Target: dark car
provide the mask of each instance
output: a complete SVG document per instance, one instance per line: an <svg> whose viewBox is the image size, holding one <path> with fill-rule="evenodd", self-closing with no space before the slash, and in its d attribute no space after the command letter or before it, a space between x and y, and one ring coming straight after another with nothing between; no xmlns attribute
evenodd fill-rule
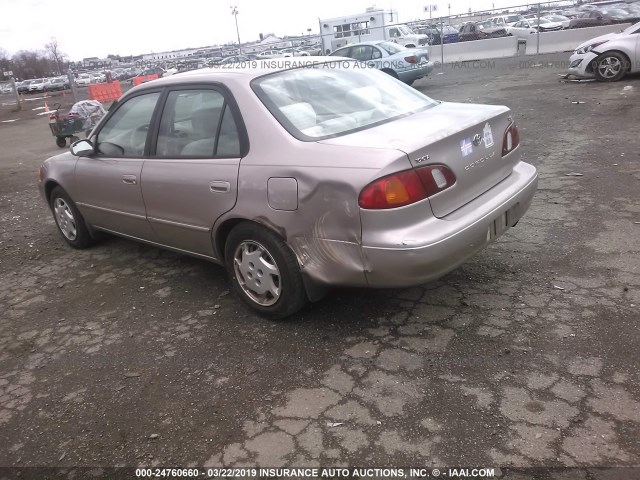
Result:
<svg viewBox="0 0 640 480"><path fill-rule="evenodd" d="M631 11L629 8L615 7L613 8L603 8L602 13L612 18L619 23L630 23L634 24L640 21L640 12L636 11Z"/></svg>
<svg viewBox="0 0 640 480"><path fill-rule="evenodd" d="M458 31L450 25L445 25L443 26L435 24L424 25L417 28L417 33L427 35L429 39L429 45L435 45L446 44L458 42ZM444 42L442 39L444 36Z"/></svg>
<svg viewBox="0 0 640 480"><path fill-rule="evenodd" d="M598 10L594 10L582 13L577 17L571 20L569 27L570 29L577 28L584 28L588 27L610 25L618 23L614 18Z"/></svg>
<svg viewBox="0 0 640 480"><path fill-rule="evenodd" d="M465 24L460 28L459 35L459 42L478 40L492 38L503 37L507 35L506 28L500 27L489 21L477 23L470 22Z"/></svg>

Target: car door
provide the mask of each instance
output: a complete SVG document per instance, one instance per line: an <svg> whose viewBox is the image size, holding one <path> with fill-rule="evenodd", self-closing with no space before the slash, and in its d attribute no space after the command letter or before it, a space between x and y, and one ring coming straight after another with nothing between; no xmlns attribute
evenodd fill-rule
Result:
<svg viewBox="0 0 640 480"><path fill-rule="evenodd" d="M146 206L147 217L162 244L179 250L213 258L212 228L216 220L235 205L237 196L238 172L241 158L246 151L248 142L237 107L230 93L224 89L208 86L198 87L190 86L169 91L160 120L157 138L150 158L145 161L142 172L142 193Z"/></svg>
<svg viewBox="0 0 640 480"><path fill-rule="evenodd" d="M153 232L147 219L140 184L142 168L149 130L153 120L160 96L160 91L142 93L128 98L116 108L92 138L97 153L89 157L79 157L76 164L74 198L84 217L90 224L102 229L146 240L154 240Z"/></svg>

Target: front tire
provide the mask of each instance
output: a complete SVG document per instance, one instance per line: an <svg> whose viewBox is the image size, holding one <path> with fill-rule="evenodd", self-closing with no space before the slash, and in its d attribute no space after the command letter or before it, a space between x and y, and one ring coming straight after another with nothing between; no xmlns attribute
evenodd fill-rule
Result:
<svg viewBox="0 0 640 480"><path fill-rule="evenodd" d="M225 245L225 264L235 290L245 303L262 315L272 319L282 319L295 313L305 306L308 301L296 257L284 241L272 232L258 225L247 222L238 225L231 231Z"/></svg>
<svg viewBox="0 0 640 480"><path fill-rule="evenodd" d="M59 232L67 243L72 247L76 249L84 249L91 245L92 239L89 231L81 214L74 203L66 192L61 187L57 186L52 191L50 197L50 206Z"/></svg>
<svg viewBox="0 0 640 480"><path fill-rule="evenodd" d="M613 82L621 80L624 76L629 68L629 61L623 54L616 52L606 52L597 57L594 62L595 64L594 71L595 77L598 81L605 82Z"/></svg>

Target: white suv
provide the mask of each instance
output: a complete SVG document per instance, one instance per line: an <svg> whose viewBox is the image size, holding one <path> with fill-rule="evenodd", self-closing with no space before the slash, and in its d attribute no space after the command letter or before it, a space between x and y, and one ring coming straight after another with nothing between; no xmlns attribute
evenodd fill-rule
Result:
<svg viewBox="0 0 640 480"><path fill-rule="evenodd" d="M512 14L508 15L505 15L493 17L488 19L497 25L503 27L511 26L518 22L519 22L525 19L523 15L517 14Z"/></svg>

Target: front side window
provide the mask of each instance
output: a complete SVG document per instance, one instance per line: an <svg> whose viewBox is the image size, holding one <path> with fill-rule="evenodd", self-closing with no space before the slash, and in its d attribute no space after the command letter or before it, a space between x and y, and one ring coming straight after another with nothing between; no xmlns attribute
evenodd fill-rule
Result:
<svg viewBox="0 0 640 480"><path fill-rule="evenodd" d="M126 100L107 121L98 133L96 144L98 153L109 156L118 157L139 157L143 155L146 143L147 135L151 121L160 93L156 92L140 95Z"/></svg>
<svg viewBox="0 0 640 480"><path fill-rule="evenodd" d="M292 136L304 141L313 141L345 134L399 118L435 106L437 102L386 74L378 70L363 68L356 63L349 67L340 68L330 63L311 67L288 70L260 77L252 81L252 88L271 113Z"/></svg>
<svg viewBox="0 0 640 480"><path fill-rule="evenodd" d="M238 132L233 115L224 97L220 92L213 90L180 90L169 93L160 123L156 152L156 156L162 158L193 158L240 157L240 144Z"/></svg>

